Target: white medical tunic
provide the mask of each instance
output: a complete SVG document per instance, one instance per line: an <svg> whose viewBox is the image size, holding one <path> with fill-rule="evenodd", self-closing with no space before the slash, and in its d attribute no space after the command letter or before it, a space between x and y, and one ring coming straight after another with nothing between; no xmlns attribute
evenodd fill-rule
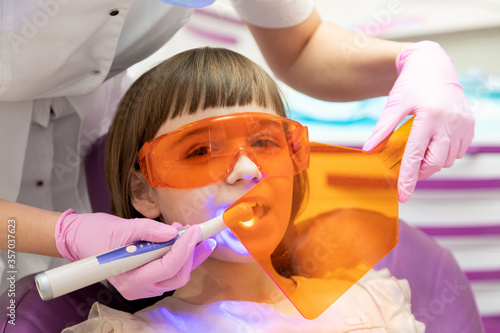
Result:
<svg viewBox="0 0 500 333"><path fill-rule="evenodd" d="M1 138L0 151L0 198L50 210L63 211L72 207L79 213L91 211L85 184L85 176L81 169L83 159L89 152L90 144L107 131L114 109L124 90L118 85L105 86L97 91L105 79L115 75L148 56L167 42L187 21L193 9L171 6L156 0L127 1L121 0L106 1L100 0L73 1L65 0L21 1L15 0L0 0L0 30L0 134ZM15 269L19 277L62 263L61 259L17 253ZM0 267L4 274L6 255L2 253ZM1 285L5 287L3 274Z"/></svg>

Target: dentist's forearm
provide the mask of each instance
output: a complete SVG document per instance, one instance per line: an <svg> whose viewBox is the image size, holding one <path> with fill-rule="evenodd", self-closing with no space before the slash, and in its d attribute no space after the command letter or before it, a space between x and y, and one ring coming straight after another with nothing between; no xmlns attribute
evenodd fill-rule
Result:
<svg viewBox="0 0 500 333"><path fill-rule="evenodd" d="M5 251L9 249L21 252L32 253L57 257L62 257L57 249L54 236L56 223L61 213L45 210L0 199L0 249Z"/></svg>

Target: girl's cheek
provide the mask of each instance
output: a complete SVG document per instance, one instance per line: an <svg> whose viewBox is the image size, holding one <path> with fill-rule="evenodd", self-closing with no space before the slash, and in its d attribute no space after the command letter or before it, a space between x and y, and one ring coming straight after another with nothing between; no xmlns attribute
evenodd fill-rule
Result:
<svg viewBox="0 0 500 333"><path fill-rule="evenodd" d="M178 222L184 225L188 225L198 224L213 218L216 214L216 208L214 204L214 198L200 189L191 189L185 190L161 188L158 195L160 209L165 221L168 223Z"/></svg>

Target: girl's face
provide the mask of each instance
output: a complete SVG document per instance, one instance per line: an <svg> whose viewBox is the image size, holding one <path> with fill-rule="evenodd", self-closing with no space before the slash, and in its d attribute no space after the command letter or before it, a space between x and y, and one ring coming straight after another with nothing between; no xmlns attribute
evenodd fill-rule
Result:
<svg viewBox="0 0 500 333"><path fill-rule="evenodd" d="M224 180L202 187L186 189L180 189L165 187L152 188L155 201L164 222L169 223L178 222L184 225L192 225L204 222L220 214L228 207L257 184L263 177L257 165L246 155L242 154L238 156L232 172ZM293 177L274 177L259 185L258 191L252 191L251 199L255 215L265 216L272 221L280 221L281 223L267 223L265 227L255 228L253 232L259 232L259 241L270 244L271 251L279 243L287 228L289 217L283 215L290 213L276 208L283 205L283 200L291 202L291 196L293 189ZM191 115L183 115L165 122L156 134L156 137L172 131L182 126L205 118L245 112L260 112L272 114L277 114L271 109L252 105L217 108L210 108ZM214 236L218 245L211 257L223 260L241 262L253 262L252 258L230 229L227 228ZM286 193L289 198L285 198L277 193Z"/></svg>

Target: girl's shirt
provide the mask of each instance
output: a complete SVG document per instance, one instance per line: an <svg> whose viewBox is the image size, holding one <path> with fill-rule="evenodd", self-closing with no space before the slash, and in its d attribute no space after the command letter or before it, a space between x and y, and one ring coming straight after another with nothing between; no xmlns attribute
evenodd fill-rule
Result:
<svg viewBox="0 0 500 333"><path fill-rule="evenodd" d="M288 300L278 304L269 304L229 300L216 302L204 305L195 305L187 303L175 297L167 297L150 307L133 314L118 311L97 303L92 307L88 321L67 329L63 333L78 332L135 332L298 332L337 332L376 333L395 332L400 333L413 332L418 333L425 332L425 325L415 319L411 312L410 287L406 280L399 280L391 276L387 268L380 271L370 271L321 315L313 320L304 319L298 312L281 311L288 306ZM301 277L293 277L300 284Z"/></svg>

